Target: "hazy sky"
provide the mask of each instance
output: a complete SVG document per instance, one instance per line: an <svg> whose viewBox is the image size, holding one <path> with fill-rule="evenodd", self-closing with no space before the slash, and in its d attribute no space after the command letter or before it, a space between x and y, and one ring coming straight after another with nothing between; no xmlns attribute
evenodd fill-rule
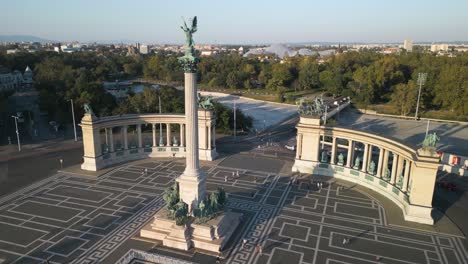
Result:
<svg viewBox="0 0 468 264"><path fill-rule="evenodd" d="M441 41L468 40L468 0L462 0L330 0L233 0L94 0L0 0L2 12L0 19L0 35L28 34L52 40L69 41L104 41L129 40L150 43L183 43L184 36L179 27L181 23L181 15L187 18L198 15L199 29L194 40L199 43L251 43L337 41L346 42L399 42L405 39L411 39L415 41Z"/></svg>

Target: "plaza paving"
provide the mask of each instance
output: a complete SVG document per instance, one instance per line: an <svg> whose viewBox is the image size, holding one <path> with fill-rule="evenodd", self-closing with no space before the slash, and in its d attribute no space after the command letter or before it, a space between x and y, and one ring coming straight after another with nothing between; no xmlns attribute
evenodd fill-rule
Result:
<svg viewBox="0 0 468 264"><path fill-rule="evenodd" d="M387 222L386 212L380 202L346 182L337 182L332 179L321 179L314 175L313 180L329 181L320 190L310 185L311 175L306 175L296 184L290 184L290 175L280 174L289 163L260 156L238 154L216 162L202 162L203 169L208 172L207 188L211 191L222 185L229 194L228 210L244 213L245 218L233 240L223 252L223 263L432 263L468 263L468 253L463 244L463 238L456 236L391 225ZM62 172L0 199L0 263L40 263L47 259L52 263L215 263L215 258L196 251L182 252L164 249L158 244L138 237L138 230L152 219L153 214L163 206L162 193L184 169L184 160L150 159L120 166L96 178L82 176L69 172ZM262 244L263 254L255 253L256 244ZM243 238L248 239L247 247L242 248L239 241ZM240 171L240 178L231 178L234 171ZM346 245L341 244L345 237L352 241ZM147 175L142 172L145 168L149 169Z"/></svg>

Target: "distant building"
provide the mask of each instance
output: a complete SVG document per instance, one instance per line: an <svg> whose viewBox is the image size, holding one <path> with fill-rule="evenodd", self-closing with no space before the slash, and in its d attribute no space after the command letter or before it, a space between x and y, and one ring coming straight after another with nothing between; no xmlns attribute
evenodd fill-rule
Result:
<svg viewBox="0 0 468 264"><path fill-rule="evenodd" d="M440 52L438 51L448 52L449 48L448 44L432 44L431 47L431 52Z"/></svg>
<svg viewBox="0 0 468 264"><path fill-rule="evenodd" d="M241 47L239 47L238 51L239 55L243 55L244 53L244 49L241 45Z"/></svg>
<svg viewBox="0 0 468 264"><path fill-rule="evenodd" d="M404 40L403 49L404 49L408 52L412 52L413 48L413 44L412 40Z"/></svg>
<svg viewBox="0 0 468 264"><path fill-rule="evenodd" d="M20 71L16 70L12 72L5 67L4 67L0 65L0 91L11 90L17 90L24 87L24 88L28 88L32 87L33 83L33 74L28 65L23 76Z"/></svg>
<svg viewBox="0 0 468 264"><path fill-rule="evenodd" d="M149 49L148 45L139 45L139 50L140 54L147 54L149 53Z"/></svg>
<svg viewBox="0 0 468 264"><path fill-rule="evenodd" d="M8 54L12 54L16 53L20 51L19 49L9 49L5 52Z"/></svg>

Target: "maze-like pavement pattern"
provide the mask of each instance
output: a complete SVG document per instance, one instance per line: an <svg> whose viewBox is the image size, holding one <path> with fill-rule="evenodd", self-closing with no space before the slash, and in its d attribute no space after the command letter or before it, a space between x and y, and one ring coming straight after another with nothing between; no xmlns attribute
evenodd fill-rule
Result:
<svg viewBox="0 0 468 264"><path fill-rule="evenodd" d="M247 247L242 248L238 240L225 252L229 256L225 263L441 263L467 263L468 254L462 243L462 238L401 227L388 226L385 219L385 211L375 199L348 186L342 182L332 183L319 190L310 182L311 178L301 180L296 184L290 184L290 176L274 174L275 167L265 168L260 171L252 170L252 164L243 165L249 161L262 167L268 164L268 159L248 157L229 159L217 166L203 167L208 173L207 190L213 190L220 186L225 188L230 197L228 209L245 213L245 219L236 239L247 238ZM39 263L47 259L51 263L105 263L111 254L124 256L126 252L119 252L119 247L136 236L139 229L151 219L155 212L163 206L161 197L163 192L184 169L182 161L165 161L149 160L144 163L123 166L96 179L65 173L61 173L0 199L0 263ZM263 253L259 254L254 250L257 244L262 245ZM341 244L345 237L352 241L346 245ZM239 170L240 177L232 177L232 173ZM149 173L142 173L146 167ZM141 263L135 259L132 263Z"/></svg>

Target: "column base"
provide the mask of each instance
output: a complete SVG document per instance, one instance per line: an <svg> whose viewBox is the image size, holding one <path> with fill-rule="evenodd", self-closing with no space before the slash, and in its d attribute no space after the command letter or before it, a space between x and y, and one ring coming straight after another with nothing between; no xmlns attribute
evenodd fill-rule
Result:
<svg viewBox="0 0 468 264"><path fill-rule="evenodd" d="M199 169L198 175L187 175L185 171L180 177L175 180L179 183L179 191L180 199L187 203L189 207L189 212L193 208L197 207L199 202L205 198L206 190L206 174Z"/></svg>
<svg viewBox="0 0 468 264"><path fill-rule="evenodd" d="M432 225L434 224L434 220L432 217L432 207L426 207L414 205L409 204L411 205L405 205L404 212L404 217L405 221L408 221L415 222L423 224Z"/></svg>
<svg viewBox="0 0 468 264"><path fill-rule="evenodd" d="M83 157L84 162L81 164L81 168L82 170L93 171L97 171L103 168L104 166L100 160L99 158L85 157Z"/></svg>
<svg viewBox="0 0 468 264"><path fill-rule="evenodd" d="M316 167L318 166L319 162L309 161L297 159L296 158L294 164L292 168L292 172L296 172L305 173L314 174L314 171L316 171Z"/></svg>
<svg viewBox="0 0 468 264"><path fill-rule="evenodd" d="M202 160L211 161L215 160L218 157L218 153L216 152L216 148L212 149L199 149L199 159Z"/></svg>

